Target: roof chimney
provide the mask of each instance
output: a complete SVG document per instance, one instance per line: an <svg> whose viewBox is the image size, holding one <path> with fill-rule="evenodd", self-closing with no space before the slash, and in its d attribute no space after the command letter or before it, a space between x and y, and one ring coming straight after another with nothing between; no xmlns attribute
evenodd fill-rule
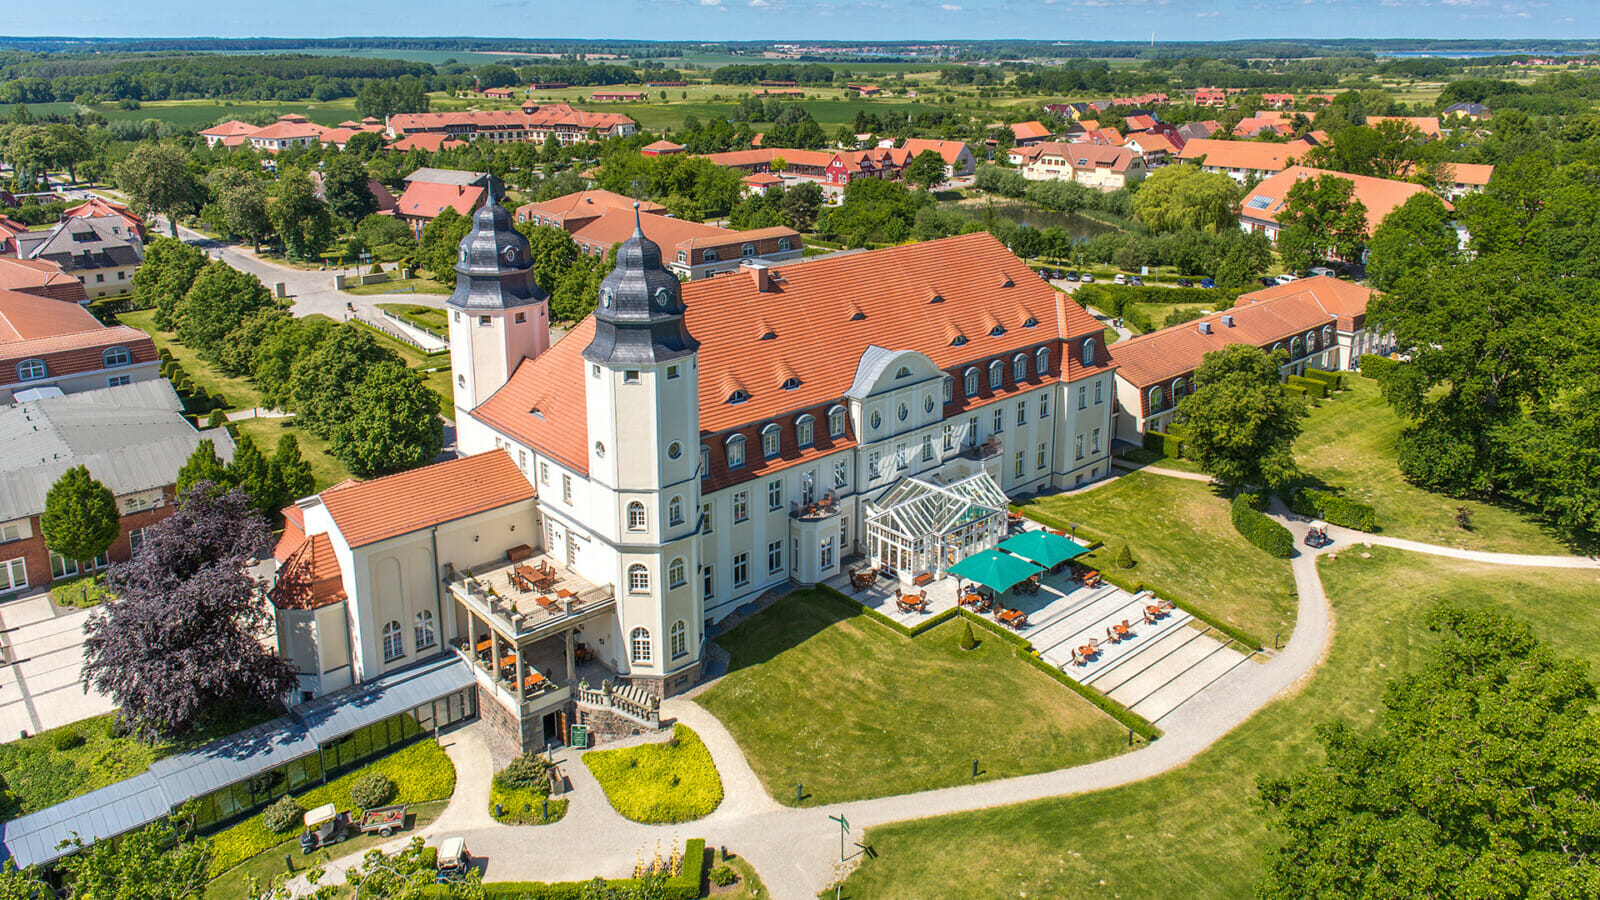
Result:
<svg viewBox="0 0 1600 900"><path fill-rule="evenodd" d="M1201 321L1198 325L1198 329L1199 333L1208 335L1212 333L1212 326L1210 322Z"/></svg>
<svg viewBox="0 0 1600 900"><path fill-rule="evenodd" d="M743 260L741 268L749 271L753 277L754 284L759 292L765 293L771 291L772 276L770 264L763 260Z"/></svg>
<svg viewBox="0 0 1600 900"><path fill-rule="evenodd" d="M1226 314L1221 317L1221 321L1224 327L1230 328L1234 327L1234 317L1230 314Z"/></svg>

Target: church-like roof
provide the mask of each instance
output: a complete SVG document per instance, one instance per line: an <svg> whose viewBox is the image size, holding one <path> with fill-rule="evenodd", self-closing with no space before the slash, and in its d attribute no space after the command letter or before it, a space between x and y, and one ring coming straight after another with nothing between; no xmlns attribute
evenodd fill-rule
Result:
<svg viewBox="0 0 1600 900"><path fill-rule="evenodd" d="M457 285L446 304L452 308L466 310L501 310L538 304L548 300L548 295L535 281L530 243L515 227L507 210L492 198L491 188L491 199L474 214L472 230L460 242L456 266Z"/></svg>

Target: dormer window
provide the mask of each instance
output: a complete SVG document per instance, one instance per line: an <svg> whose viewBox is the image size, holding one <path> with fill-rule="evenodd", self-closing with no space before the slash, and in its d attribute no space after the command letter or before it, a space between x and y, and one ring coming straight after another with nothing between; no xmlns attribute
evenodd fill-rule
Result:
<svg viewBox="0 0 1600 900"><path fill-rule="evenodd" d="M718 256L716 250L713 248L708 248L703 251L703 262L714 262L718 260Z"/></svg>
<svg viewBox="0 0 1600 900"><path fill-rule="evenodd" d="M683 263L687 263L687 251L679 250L676 255L677 262L681 264Z"/></svg>
<svg viewBox="0 0 1600 900"><path fill-rule="evenodd" d="M1026 366L1027 360L1025 354L1019 353L1012 359L1012 377L1015 382L1021 382L1027 377L1026 370Z"/></svg>
<svg viewBox="0 0 1600 900"><path fill-rule="evenodd" d="M1038 321L1034 316L1030 316L1025 319L1023 326L1025 328L1032 328L1038 326Z"/></svg>
<svg viewBox="0 0 1600 900"><path fill-rule="evenodd" d="M965 345L969 340L963 335L958 335L952 340L951 345L959 347Z"/></svg>
<svg viewBox="0 0 1600 900"><path fill-rule="evenodd" d="M845 419L846 413L844 407L840 405L836 405L828 411L828 424L830 436L834 438L844 437L845 429Z"/></svg>
<svg viewBox="0 0 1600 900"><path fill-rule="evenodd" d="M790 377L783 382L782 387L785 390L794 390L801 386L801 382L798 378Z"/></svg>
<svg viewBox="0 0 1600 900"><path fill-rule="evenodd" d="M118 346L109 348L103 352L103 367L109 368L127 365L131 362L131 355L126 347Z"/></svg>
<svg viewBox="0 0 1600 900"><path fill-rule="evenodd" d="M741 256L744 258L753 258L756 254L756 249L754 245L750 243L745 243L741 249Z"/></svg>
<svg viewBox="0 0 1600 900"><path fill-rule="evenodd" d="M1093 366L1095 363L1095 339L1091 337L1084 339L1081 352L1081 361L1084 366Z"/></svg>
<svg viewBox="0 0 1600 900"><path fill-rule="evenodd" d="M48 377L48 369L46 363L39 359L30 359L19 363L16 368L18 381L26 381L42 379Z"/></svg>
<svg viewBox="0 0 1600 900"><path fill-rule="evenodd" d="M730 469L742 468L745 462L745 445L746 439L742 434L729 437L726 443L727 464Z"/></svg>
<svg viewBox="0 0 1600 900"><path fill-rule="evenodd" d="M796 418L795 427L797 444L801 447L811 447L814 442L814 431L815 421L813 416L807 414Z"/></svg>
<svg viewBox="0 0 1600 900"><path fill-rule="evenodd" d="M766 425L762 430L762 446L763 456L768 459L778 456L780 443L780 428L776 423Z"/></svg>
<svg viewBox="0 0 1600 900"><path fill-rule="evenodd" d="M988 386L992 390L999 389L1003 382L1003 366L1002 362L998 360L994 360L989 366Z"/></svg>
<svg viewBox="0 0 1600 900"><path fill-rule="evenodd" d="M895 376L896 379L901 379L911 377L911 370L906 366L901 366L898 370Z"/></svg>
<svg viewBox="0 0 1600 900"><path fill-rule="evenodd" d="M1048 348L1039 348L1035 354L1035 366L1036 374L1042 377L1048 373L1049 365L1050 352Z"/></svg>
<svg viewBox="0 0 1600 900"><path fill-rule="evenodd" d="M748 392L742 389L735 389L729 396L728 403L733 404L739 404L748 401L749 397Z"/></svg>
<svg viewBox="0 0 1600 900"><path fill-rule="evenodd" d="M997 324L988 332L992 336L999 336L1004 334L1006 330L1002 325Z"/></svg>
<svg viewBox="0 0 1600 900"><path fill-rule="evenodd" d="M779 252L787 252L791 250L792 246L790 239L785 237L779 239L777 246Z"/></svg>
<svg viewBox="0 0 1600 900"><path fill-rule="evenodd" d="M965 395L969 398L974 397L978 391L978 370L974 367L969 367L964 373L963 378Z"/></svg>

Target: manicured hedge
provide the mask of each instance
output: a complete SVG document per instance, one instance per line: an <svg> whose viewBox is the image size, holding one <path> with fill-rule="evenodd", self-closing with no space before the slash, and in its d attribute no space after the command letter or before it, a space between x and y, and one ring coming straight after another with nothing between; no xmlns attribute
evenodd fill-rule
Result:
<svg viewBox="0 0 1600 900"><path fill-rule="evenodd" d="M1314 398L1321 399L1327 397L1329 390L1329 386L1321 381L1291 374L1288 378L1288 383L1304 389L1305 393Z"/></svg>
<svg viewBox="0 0 1600 900"><path fill-rule="evenodd" d="M377 760L365 767L296 795L294 800L307 810L329 802L346 808L351 786L359 779L373 773L385 774L396 786L394 802L408 804L448 798L453 794L456 776L454 766L441 748L432 740L424 739ZM213 849L210 871L213 878L257 855L296 837L277 833L267 827L263 814L257 814L219 832L212 837Z"/></svg>
<svg viewBox="0 0 1600 900"><path fill-rule="evenodd" d="M1179 458L1182 454L1183 438L1164 432L1151 430L1144 434L1143 442L1144 448L1170 458Z"/></svg>
<svg viewBox="0 0 1600 900"><path fill-rule="evenodd" d="M1380 374L1398 365L1398 361L1385 356L1373 354L1365 354L1359 357L1358 366L1362 375L1373 378L1378 378Z"/></svg>
<svg viewBox="0 0 1600 900"><path fill-rule="evenodd" d="M588 893L591 881L550 883L540 882L490 882L482 884L484 900L582 900ZM693 900L700 897L706 873L706 852L704 839L696 838L686 842L681 873L666 879L659 894L652 895L660 900ZM641 879L618 879L605 881L608 886L622 894L642 886ZM450 896L448 885L425 885L419 895L424 898L446 898Z"/></svg>
<svg viewBox="0 0 1600 900"><path fill-rule="evenodd" d="M1345 386L1345 376L1341 373L1319 369L1311 368L1306 370L1304 377L1318 381L1327 385L1330 391L1343 390Z"/></svg>
<svg viewBox="0 0 1600 900"><path fill-rule="evenodd" d="M1291 383L1286 383L1281 386L1285 392L1294 396L1308 400L1312 399L1306 387L1302 385Z"/></svg>
<svg viewBox="0 0 1600 900"><path fill-rule="evenodd" d="M1238 532L1254 545L1276 557L1287 558L1293 554L1293 539L1288 529L1252 507L1252 499L1244 492L1232 500L1231 509L1232 523Z"/></svg>
<svg viewBox="0 0 1600 900"><path fill-rule="evenodd" d="M1310 488L1301 488L1289 491L1287 501L1291 509L1298 514L1325 520L1333 524L1366 532L1377 530L1377 518L1375 509L1370 505L1358 502L1343 496Z"/></svg>
<svg viewBox="0 0 1600 900"><path fill-rule="evenodd" d="M1170 304L1179 303L1203 305L1215 311L1230 309L1234 304L1238 293L1217 288L1180 288L1155 285L1136 286L1130 285L1103 284L1098 283L1077 287L1072 296L1082 305L1093 305L1102 312L1126 318L1131 304L1142 303Z"/></svg>

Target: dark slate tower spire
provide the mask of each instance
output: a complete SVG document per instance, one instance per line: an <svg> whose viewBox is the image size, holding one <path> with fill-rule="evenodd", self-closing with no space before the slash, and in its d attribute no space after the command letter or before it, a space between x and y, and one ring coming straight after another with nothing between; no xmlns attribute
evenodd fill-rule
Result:
<svg viewBox="0 0 1600 900"><path fill-rule="evenodd" d="M637 201L634 205L635 227L632 235L619 247L615 268L602 281L595 313L595 331L591 342L582 353L584 357L593 362L614 366L650 365L692 355L699 345L689 334L683 320L684 311L678 278L662 265L660 247L643 235Z"/></svg>
<svg viewBox="0 0 1600 900"><path fill-rule="evenodd" d="M511 215L494 197L494 176L487 176L485 188L488 196L473 218L473 228L461 242L456 266L457 284L446 305L454 309L475 311L507 309L546 302L549 296L534 281L533 262L528 241L514 228Z"/></svg>

